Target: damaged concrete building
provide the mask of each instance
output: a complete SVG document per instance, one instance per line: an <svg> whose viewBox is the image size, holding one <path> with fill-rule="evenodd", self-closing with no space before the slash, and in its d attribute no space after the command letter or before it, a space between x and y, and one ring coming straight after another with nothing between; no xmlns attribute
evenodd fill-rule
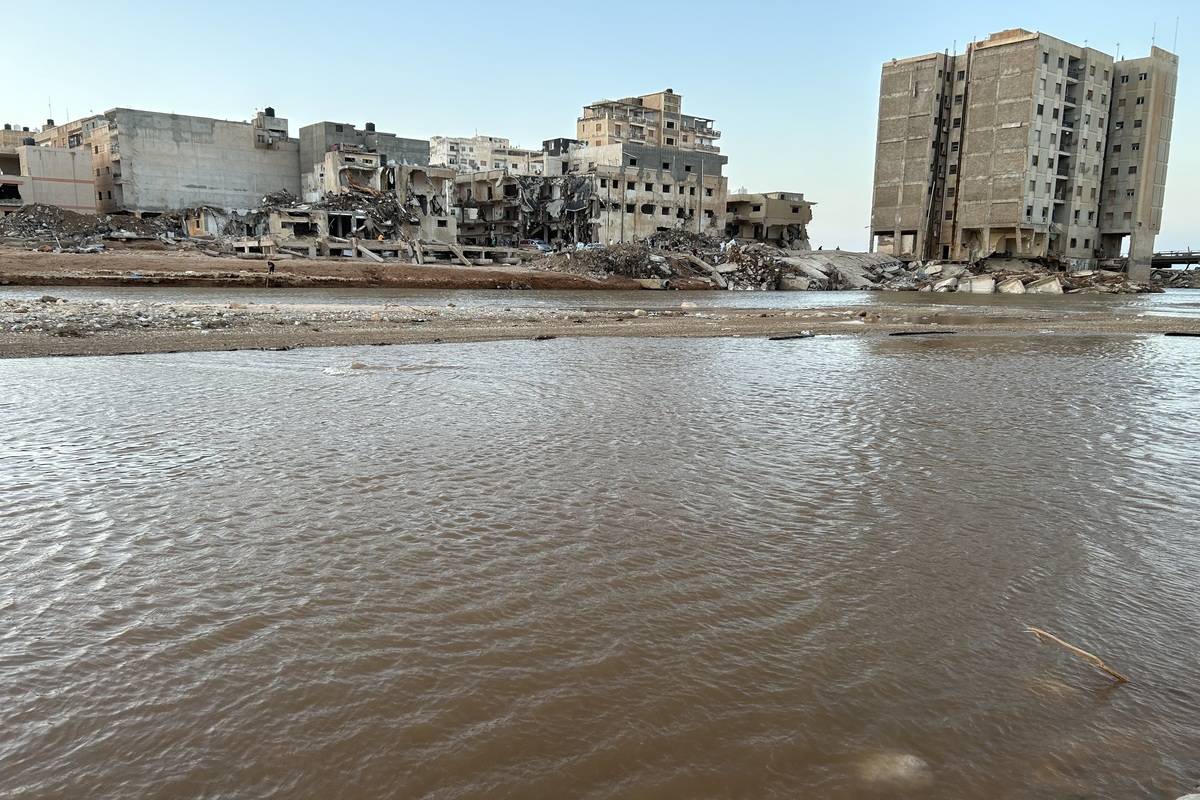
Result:
<svg viewBox="0 0 1200 800"><path fill-rule="evenodd" d="M390 164L405 165L430 165L430 149L428 140L401 137L392 133L378 131L374 123L366 122L363 130L358 130L353 124L324 121L301 127L299 133L299 159L302 173L300 194L308 202L320 199L320 187L326 184L325 160L328 153L341 150L378 154L376 167Z"/></svg>
<svg viewBox="0 0 1200 800"><path fill-rule="evenodd" d="M594 180L591 175L561 174L562 157L544 154L542 163L549 174L518 175L508 170L493 170L460 175L456 182L460 241L470 245L514 246L524 239L539 239L552 244L571 244L594 241L591 215Z"/></svg>
<svg viewBox="0 0 1200 800"><path fill-rule="evenodd" d="M1155 46L1147 58L1115 62L1109 54L1022 29L1010 29L969 45L965 54L936 53L885 63L882 70L871 226L871 249L909 260L942 259L973 260L993 254L1057 258L1074 267L1091 267L1127 253L1130 275L1148 275L1154 237L1160 228L1179 58Z"/></svg>
<svg viewBox="0 0 1200 800"><path fill-rule="evenodd" d="M541 151L528 151L528 166L512 164L474 171L465 170L456 182L460 237L465 244L515 244L523 239L540 239L554 246L587 243L611 244L646 239L661 231L676 229L721 236L725 231L727 180L722 173L727 160L714 143L720 135L710 119L681 114L681 96L668 89L654 94L589 104L577 122L578 139L559 138L544 140ZM481 162L477 155L485 146L472 140L434 140L434 160L458 159L457 167ZM488 153L501 153L507 141L486 136ZM503 161L502 155L492 155L493 165Z"/></svg>
<svg viewBox="0 0 1200 800"><path fill-rule="evenodd" d="M721 136L712 119L682 114L682 96L667 88L661 92L613 101L603 100L586 106L577 121L577 137L584 145L570 150L569 173L590 175L593 186L591 213L592 241L608 244L644 239L662 230L677 229L722 236L725 228L728 187L723 169L728 160L714 143Z"/></svg>
<svg viewBox="0 0 1200 800"><path fill-rule="evenodd" d="M805 200L803 193L781 192L762 193L737 193L729 195L726 208L727 212L726 235L740 240L766 243L786 249L805 250L811 249L806 225L812 221L812 207L815 203Z"/></svg>

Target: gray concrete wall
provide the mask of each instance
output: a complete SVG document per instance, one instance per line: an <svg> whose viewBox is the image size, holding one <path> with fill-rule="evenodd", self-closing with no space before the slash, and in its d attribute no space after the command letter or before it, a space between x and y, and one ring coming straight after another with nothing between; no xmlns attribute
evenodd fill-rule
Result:
<svg viewBox="0 0 1200 800"><path fill-rule="evenodd" d="M293 138L271 148L256 147L253 127L250 123L125 109L116 109L105 114L116 127L121 176L121 201L125 210L157 212L206 205L227 209L255 208L266 194L283 190L300 194L299 143Z"/></svg>

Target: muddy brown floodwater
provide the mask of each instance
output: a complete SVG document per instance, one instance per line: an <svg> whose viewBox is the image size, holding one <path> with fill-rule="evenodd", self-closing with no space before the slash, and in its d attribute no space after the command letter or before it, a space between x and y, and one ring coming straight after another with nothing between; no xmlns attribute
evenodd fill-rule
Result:
<svg viewBox="0 0 1200 800"><path fill-rule="evenodd" d="M585 339L3 361L0 370L0 796L18 798L242 797L563 798L1175 798L1200 780L1200 571L1197 339L1142 336L964 336L923 338L827 336L790 344L746 339ZM1098 654L1133 680L1124 686L1022 630L1036 624Z"/></svg>

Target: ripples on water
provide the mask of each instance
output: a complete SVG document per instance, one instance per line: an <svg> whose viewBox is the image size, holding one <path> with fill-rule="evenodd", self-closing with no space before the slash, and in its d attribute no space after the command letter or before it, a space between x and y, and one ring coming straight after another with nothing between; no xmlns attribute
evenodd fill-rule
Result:
<svg viewBox="0 0 1200 800"><path fill-rule="evenodd" d="M1174 797L1200 779L1200 664L1197 660L1200 485L1194 430L1200 384L1194 340L1048 337L999 338L640 341L629 339L19 361L0 363L0 622L0 797L990 797ZM929 762L933 783L910 791L867 783L863 761L888 753L911 753ZM1099 673L1021 632L1034 623L1099 652L1135 680L1114 690Z"/></svg>

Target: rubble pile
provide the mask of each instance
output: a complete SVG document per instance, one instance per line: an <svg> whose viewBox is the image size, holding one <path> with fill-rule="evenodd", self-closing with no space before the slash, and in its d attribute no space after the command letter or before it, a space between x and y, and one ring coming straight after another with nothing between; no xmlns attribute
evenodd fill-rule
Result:
<svg viewBox="0 0 1200 800"><path fill-rule="evenodd" d="M0 238L16 239L31 242L56 242L57 249L81 252L97 252L103 250L101 239L173 239L182 233L182 216L173 214L150 218L139 218L132 215L110 215L82 214L51 205L33 204L24 206L0 219Z"/></svg>
<svg viewBox="0 0 1200 800"><path fill-rule="evenodd" d="M312 204L312 207L337 211L352 211L365 214L373 227L372 234L388 236L402 219L413 224L419 224L420 218L415 211L402 208L395 194L352 188L349 191L329 194L320 202Z"/></svg>
<svg viewBox="0 0 1200 800"><path fill-rule="evenodd" d="M725 241L718 237L674 228L667 230L661 231L648 238L647 243L652 250L674 252L688 252L701 257L706 254L711 255L720 252Z"/></svg>
<svg viewBox="0 0 1200 800"><path fill-rule="evenodd" d="M911 268L882 284L882 289L981 294L1058 294L1141 293L1162 291L1151 285L1129 282L1125 273L1107 270L1081 270L1072 272L1062 269L1056 261L1012 258L989 258L970 265L938 262L914 263Z"/></svg>
<svg viewBox="0 0 1200 800"><path fill-rule="evenodd" d="M746 290L772 290L780 288L780 282L783 275L784 265L779 255L779 249L768 245L755 243L744 245L733 245L727 248L716 270L723 275L730 288Z"/></svg>
<svg viewBox="0 0 1200 800"><path fill-rule="evenodd" d="M81 214L55 206L34 204L24 206L18 210L0 219L0 236L27 239L57 236L61 238L97 236L104 232L100 217L89 214Z"/></svg>
<svg viewBox="0 0 1200 800"><path fill-rule="evenodd" d="M1200 269L1154 269L1152 273L1152 279L1156 285L1166 288L1200 289Z"/></svg>
<svg viewBox="0 0 1200 800"><path fill-rule="evenodd" d="M299 205L300 201L295 195L286 189L280 190L263 196L261 203L261 207L267 209L276 208L286 208Z"/></svg>
<svg viewBox="0 0 1200 800"><path fill-rule="evenodd" d="M548 255L538 266L543 269L572 273L600 279L613 275L642 280L690 277L708 277L707 271L699 271L684 258L671 254L655 253L645 243L622 243L613 246L570 250Z"/></svg>

